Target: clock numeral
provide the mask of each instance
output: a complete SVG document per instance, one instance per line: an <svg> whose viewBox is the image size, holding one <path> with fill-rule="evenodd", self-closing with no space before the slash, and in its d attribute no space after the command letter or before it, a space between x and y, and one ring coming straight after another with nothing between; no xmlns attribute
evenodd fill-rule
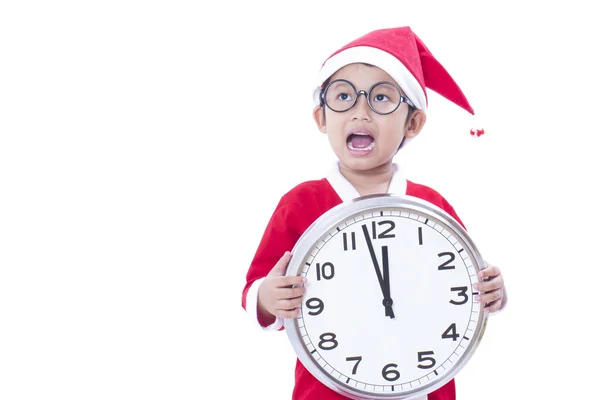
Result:
<svg viewBox="0 0 600 400"><path fill-rule="evenodd" d="M450 252L443 252L438 254L438 257L442 257L449 256L450 258L439 266L438 265L438 270L446 270L455 269L455 265L447 265L456 259L454 253Z"/></svg>
<svg viewBox="0 0 600 400"><path fill-rule="evenodd" d="M452 304L457 305L461 305L467 303L468 299L469 299L467 293L468 287L466 286L462 286L460 287L453 287L452 286L451 291L458 291L459 296L463 297L464 301L458 301L450 300L449 302Z"/></svg>
<svg viewBox="0 0 600 400"><path fill-rule="evenodd" d="M356 250L356 245L355 232L351 232L350 235L351 248L352 250ZM348 249L348 241L347 234L345 231L343 234L343 243L344 251L347 251Z"/></svg>
<svg viewBox="0 0 600 400"><path fill-rule="evenodd" d="M382 373L383 378L390 382L398 380L400 377L400 373L396 370L392 368L398 368L398 365L393 363L389 363L391 364L388 364L383 368Z"/></svg>
<svg viewBox="0 0 600 400"><path fill-rule="evenodd" d="M456 324L452 323L446 330L442 335L442 339L450 339L450 338L454 341L456 341L460 336L456 331Z"/></svg>
<svg viewBox="0 0 600 400"><path fill-rule="evenodd" d="M329 332L319 335L321 340L318 345L320 349L326 350L330 350L334 349L338 346L338 342L334 339L336 339L336 335L333 333Z"/></svg>
<svg viewBox="0 0 600 400"><path fill-rule="evenodd" d="M329 280L333 278L335 274L334 267L333 263L327 262L322 265L319 263L316 264L316 270L317 280L320 281L322 276L325 280Z"/></svg>
<svg viewBox="0 0 600 400"><path fill-rule="evenodd" d="M418 227L418 235L419 245L423 245L422 228L423 227Z"/></svg>
<svg viewBox="0 0 600 400"><path fill-rule="evenodd" d="M392 233L388 233L391 232L395 227L395 222L392 220L386 220L382 221L378 221L380 222L372 221L372 239L394 238L396 234ZM381 226L384 225L388 225L389 227L382 232L378 234L377 233L377 225Z"/></svg>
<svg viewBox="0 0 600 400"><path fill-rule="evenodd" d="M421 351L423 352L418 352L418 361L421 362L428 362L430 363L426 365L424 364L418 364L417 367L423 369L428 369L434 367L436 364L436 360L432 357L427 357L425 356L432 355L435 353L432 351Z"/></svg>
<svg viewBox="0 0 600 400"><path fill-rule="evenodd" d="M314 297L309 299L306 302L306 307L311 310L319 310L317 311L309 311L308 314L311 315L319 315L324 309L324 304L321 299Z"/></svg>
<svg viewBox="0 0 600 400"><path fill-rule="evenodd" d="M348 357L347 356L346 361L356 361L356 362L352 370L352 374L355 375L359 364L362 360L362 356L358 356L354 357Z"/></svg>

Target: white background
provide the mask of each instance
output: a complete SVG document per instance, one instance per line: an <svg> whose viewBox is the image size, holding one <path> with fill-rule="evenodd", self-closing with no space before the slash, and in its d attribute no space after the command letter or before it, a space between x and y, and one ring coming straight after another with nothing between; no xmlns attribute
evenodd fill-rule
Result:
<svg viewBox="0 0 600 400"><path fill-rule="evenodd" d="M458 399L575 398L592 392L600 355L595 327L598 268L597 120L599 82L596 38L600 36L595 14L581 2L504 2L349 1L260 2L122 1L3 1L0 6L0 399L203 399L216 392L227 398L290 399L295 358L284 332L260 332L251 326L240 304L247 269L270 215L282 194L304 180L322 178L334 160L325 137L318 132L312 120L312 86L320 64L338 47L373 29L410 25L457 80L476 110L477 119L430 91L428 122L420 136L396 157L410 179L436 188L453 204L486 258L502 268L509 294L508 309L492 317L477 353L457 377ZM487 134L475 140L467 132L476 125L484 126Z"/></svg>

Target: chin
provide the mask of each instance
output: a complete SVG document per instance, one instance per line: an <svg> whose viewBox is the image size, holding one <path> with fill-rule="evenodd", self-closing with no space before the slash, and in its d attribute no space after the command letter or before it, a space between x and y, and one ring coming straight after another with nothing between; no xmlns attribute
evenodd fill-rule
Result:
<svg viewBox="0 0 600 400"><path fill-rule="evenodd" d="M368 171L380 168L391 163L391 161L383 161L368 157L363 158L351 157L353 158L347 157L339 160L341 164L350 169L358 171Z"/></svg>

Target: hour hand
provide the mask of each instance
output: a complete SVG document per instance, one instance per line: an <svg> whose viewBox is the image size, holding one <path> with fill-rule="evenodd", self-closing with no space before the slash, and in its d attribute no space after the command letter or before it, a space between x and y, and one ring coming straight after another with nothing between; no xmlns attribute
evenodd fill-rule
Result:
<svg viewBox="0 0 600 400"><path fill-rule="evenodd" d="M383 293L384 295L383 304L385 307L385 315L393 319L395 316L392 308L393 302L391 295L389 273L388 250L388 246L382 246L382 254L383 276Z"/></svg>

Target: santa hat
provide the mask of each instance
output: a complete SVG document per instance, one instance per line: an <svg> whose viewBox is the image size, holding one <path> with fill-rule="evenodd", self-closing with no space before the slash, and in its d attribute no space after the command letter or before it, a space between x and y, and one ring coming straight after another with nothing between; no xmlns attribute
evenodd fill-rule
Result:
<svg viewBox="0 0 600 400"><path fill-rule="evenodd" d="M473 109L460 88L443 66L436 59L417 35L413 33L410 27L400 27L395 28L375 30L351 42L335 52L324 62L318 76L318 83L313 95L316 104L320 104L320 93L323 87L323 83L342 67L354 63L364 63L376 66L387 72L399 85L406 95L418 109L426 111L428 102L426 88L431 89L470 113L474 114ZM409 141L405 139L402 144Z"/></svg>

